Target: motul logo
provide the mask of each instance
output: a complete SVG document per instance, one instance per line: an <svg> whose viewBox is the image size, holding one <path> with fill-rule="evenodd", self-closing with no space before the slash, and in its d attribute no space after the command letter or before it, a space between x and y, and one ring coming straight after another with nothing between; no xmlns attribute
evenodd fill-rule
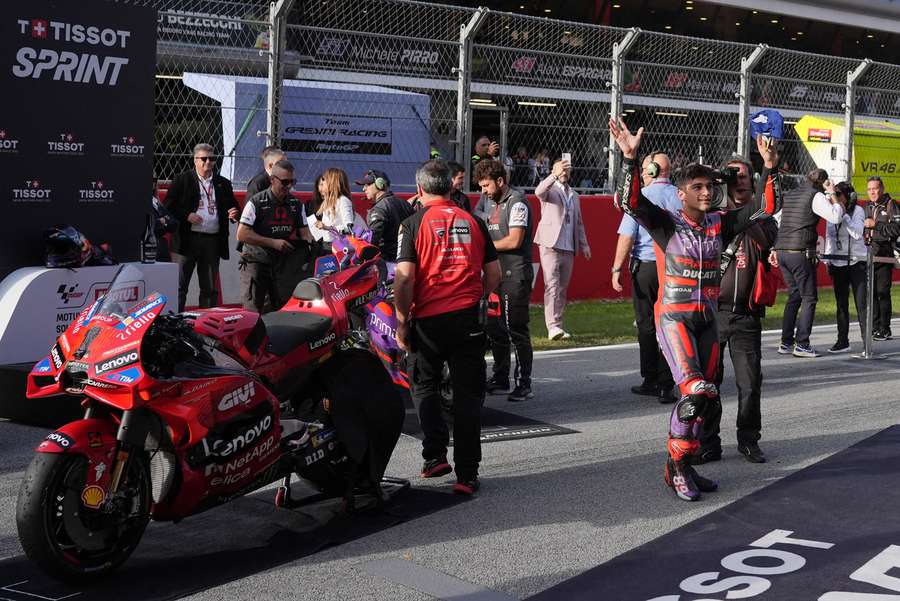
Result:
<svg viewBox="0 0 900 601"><path fill-rule="evenodd" d="M238 405L249 403L255 395L254 382L250 382L223 396L218 406L218 411L227 411Z"/></svg>

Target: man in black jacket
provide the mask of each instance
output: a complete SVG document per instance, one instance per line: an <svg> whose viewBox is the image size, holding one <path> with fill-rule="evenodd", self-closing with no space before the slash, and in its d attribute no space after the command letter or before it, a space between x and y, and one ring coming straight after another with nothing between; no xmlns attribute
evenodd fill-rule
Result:
<svg viewBox="0 0 900 601"><path fill-rule="evenodd" d="M724 347L728 347L734 370L738 392L737 435L738 451L750 462L763 463L766 459L758 444L761 434L761 320L765 313L765 306L757 304L754 299L758 267L769 271L768 257L778 235L778 226L774 219L770 217L761 220L725 243L720 269L722 273L717 318L720 349L715 384L720 389L724 374ZM734 210L753 201L754 194L764 194L765 185L757 193L754 189L751 165L746 158L735 154L726 166L738 169L736 180L728 182L727 210ZM708 415L701 428L700 438L701 448L693 463L702 463L720 460L722 453L720 427L722 413L721 404L717 404L712 414ZM774 145L767 145L760 141L758 145L765 166L759 181L766 182L771 174L774 179L771 189L774 194L780 194L781 190L777 172L778 156ZM782 203L775 200L776 207Z"/></svg>
<svg viewBox="0 0 900 601"><path fill-rule="evenodd" d="M217 285L219 260L228 258L229 219L236 220L238 216L238 209L230 180L213 173L216 160L213 147L208 144L202 143L195 146L193 152L194 169L178 175L173 181L166 198L166 206L179 222L179 226L173 235L171 254L173 261L180 265L178 311L184 310L188 289L195 267L197 268L200 291L199 296L199 307L204 308L212 307L218 299Z"/></svg>
<svg viewBox="0 0 900 601"><path fill-rule="evenodd" d="M888 340L892 338L891 325L892 308L891 304L892 264L877 262L874 266L873 340L879 341ZM871 218L876 223L890 223L900 219L900 210L893 199L885 192L883 182L879 176L870 176L867 181L867 194L869 201L865 207L867 218ZM894 258L893 243L897 236L887 234L894 229L880 227L870 230L871 234L868 238L875 257Z"/></svg>
<svg viewBox="0 0 900 601"><path fill-rule="evenodd" d="M362 187L367 199L374 203L367 216L367 224L372 233L372 244L380 248L382 258L386 261L395 262L397 258L398 244L398 234L401 223L415 212L410 203L395 196L390 189L390 181L386 173L376 170L368 170L362 179L354 182Z"/></svg>
<svg viewBox="0 0 900 601"><path fill-rule="evenodd" d="M263 165L263 169L258 173L248 182L246 192L246 198L249 199L260 192L269 188L271 184L271 175L273 167L277 162L285 159L285 155L283 150L276 146L268 146L262 151L261 156Z"/></svg>

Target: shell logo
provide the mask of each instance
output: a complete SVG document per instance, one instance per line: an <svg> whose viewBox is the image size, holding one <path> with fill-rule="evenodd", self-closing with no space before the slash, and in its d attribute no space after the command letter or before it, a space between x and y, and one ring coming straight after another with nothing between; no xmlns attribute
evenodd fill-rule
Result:
<svg viewBox="0 0 900 601"><path fill-rule="evenodd" d="M89 485L83 491L81 497L83 504L87 507L94 509L98 508L101 505L105 498L105 493L101 487L94 485Z"/></svg>

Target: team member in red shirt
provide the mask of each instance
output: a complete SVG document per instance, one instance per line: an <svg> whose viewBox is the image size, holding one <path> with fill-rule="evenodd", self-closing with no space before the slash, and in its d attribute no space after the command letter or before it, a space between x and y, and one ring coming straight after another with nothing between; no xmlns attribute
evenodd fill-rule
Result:
<svg viewBox="0 0 900 601"><path fill-rule="evenodd" d="M480 413L485 391L486 374L483 299L495 289L500 279L500 268L496 250L484 223L456 205L450 198L451 182L449 167L443 161L428 161L416 173L417 192L423 208L405 220L400 227L394 291L397 322L396 340L402 349L409 351L412 397L416 404L423 433L423 478L444 476L452 471L447 459L449 432L441 413L440 385L444 362L448 363L453 394L454 459L457 478L454 492L471 495L479 488L478 469L481 458L480 439Z"/></svg>

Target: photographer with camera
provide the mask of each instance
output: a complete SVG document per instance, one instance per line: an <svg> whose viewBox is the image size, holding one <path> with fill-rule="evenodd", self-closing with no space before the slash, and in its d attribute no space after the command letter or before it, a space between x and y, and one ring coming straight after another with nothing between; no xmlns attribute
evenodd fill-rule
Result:
<svg viewBox="0 0 900 601"><path fill-rule="evenodd" d="M728 347L735 374L738 396L738 411L736 419L737 449L751 463L764 463L766 459L758 444L761 436L761 320L765 314L765 308L774 302L774 286L768 257L778 234L778 225L772 217L766 217L727 241L722 256L720 270L722 276L718 301L718 337L720 348L715 384L720 388L724 375L724 348ZM773 141L759 137L756 144L765 164L759 181L773 183L765 190L755 190L752 167L748 159L740 155L733 155L720 175L720 180L726 187L726 210L732 211L752 203L755 197L764 193L773 195L772 202L777 205L774 195L781 195L780 179L777 169L779 158ZM722 453L720 434L721 404L703 422L700 438L702 446L694 464L720 460Z"/></svg>
<svg viewBox="0 0 900 601"><path fill-rule="evenodd" d="M837 225L841 223L844 215L844 207L839 203L830 202L824 193L828 174L822 169L815 169L810 171L801 185L785 193L778 237L776 241L777 260L789 290L789 296L784 309L781 342L777 353L803 358L815 358L821 355L811 347L809 342L817 301L817 264L816 245L818 237L817 229L820 218L825 219L828 224Z"/></svg>
<svg viewBox="0 0 900 601"><path fill-rule="evenodd" d="M842 353L850 351L849 336L849 294L852 289L862 338L865 339L866 291L866 262L867 250L864 240L864 227L865 211L857 202L856 193L847 181L832 185L826 182L826 196L843 206L845 213L840 224L827 226L826 231L824 259L833 282L833 288L836 301L837 335L836 343L829 349L829 353Z"/></svg>

